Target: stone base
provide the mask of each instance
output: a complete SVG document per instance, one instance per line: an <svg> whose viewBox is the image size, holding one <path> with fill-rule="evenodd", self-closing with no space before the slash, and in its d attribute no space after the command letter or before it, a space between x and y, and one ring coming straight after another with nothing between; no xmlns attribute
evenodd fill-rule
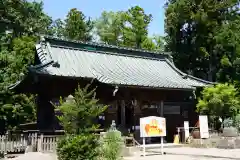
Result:
<svg viewBox="0 0 240 160"><path fill-rule="evenodd" d="M122 157L131 157L135 155L134 153L138 151L139 151L139 149L135 147L127 147L123 146L121 154Z"/></svg>
<svg viewBox="0 0 240 160"><path fill-rule="evenodd" d="M216 147L218 148L225 149L235 149L240 148L240 137L222 137L218 142Z"/></svg>
<svg viewBox="0 0 240 160"><path fill-rule="evenodd" d="M240 149L240 137L214 137L216 138L202 139L203 140L199 139L193 139L189 145L192 147L197 148L212 148L229 149Z"/></svg>

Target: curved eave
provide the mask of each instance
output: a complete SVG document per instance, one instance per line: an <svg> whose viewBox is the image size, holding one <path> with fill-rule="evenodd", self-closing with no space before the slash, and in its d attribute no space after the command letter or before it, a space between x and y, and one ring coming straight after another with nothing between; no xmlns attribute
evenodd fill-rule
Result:
<svg viewBox="0 0 240 160"><path fill-rule="evenodd" d="M106 82L102 81L94 77L83 77L73 76L57 75L53 75L38 69L32 69L31 72L33 72L38 75L42 75L56 77L71 79L83 79L87 80L92 81L92 80L97 81L100 83L113 86L117 86L125 88L140 88L144 89L165 90L186 90L191 91L196 89L196 87L169 87L153 86L145 86L141 85L127 84L122 83ZM40 68L43 69L45 68Z"/></svg>
<svg viewBox="0 0 240 160"><path fill-rule="evenodd" d="M191 75L189 75L183 72L177 68L174 64L175 63L170 62L167 58L166 61L178 74L179 74L184 77L185 76L191 80L194 80L199 82L203 84L203 86L206 86L218 84L216 82L212 82L208 81L195 77ZM196 87L203 87L201 86L193 86Z"/></svg>

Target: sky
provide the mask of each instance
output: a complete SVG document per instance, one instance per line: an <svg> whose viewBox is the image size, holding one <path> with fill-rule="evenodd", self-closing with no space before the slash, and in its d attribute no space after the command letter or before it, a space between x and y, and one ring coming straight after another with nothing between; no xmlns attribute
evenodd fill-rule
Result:
<svg viewBox="0 0 240 160"><path fill-rule="evenodd" d="M95 19L100 16L103 11L115 11L126 10L133 6L138 5L143 8L147 14L152 14L153 18L153 20L150 25L149 28L149 33L150 35L157 34L164 35L164 9L163 7L166 0L42 0L44 4L44 9L45 13L46 13L54 19L61 18L61 19L65 18L69 10L73 8L76 8L81 11L87 16L92 18Z"/></svg>

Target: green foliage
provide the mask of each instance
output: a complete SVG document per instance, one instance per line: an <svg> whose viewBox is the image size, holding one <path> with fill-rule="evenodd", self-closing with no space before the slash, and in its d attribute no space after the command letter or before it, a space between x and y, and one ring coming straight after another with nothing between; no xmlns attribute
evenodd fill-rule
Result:
<svg viewBox="0 0 240 160"><path fill-rule="evenodd" d="M120 160L121 158L121 153L123 144L123 140L121 136L121 132L120 132L116 130L110 130L112 129L108 130L104 136L101 140L102 145L101 149L102 157L104 160Z"/></svg>
<svg viewBox="0 0 240 160"><path fill-rule="evenodd" d="M94 124L94 120L103 112L104 112L107 107L100 104L98 104L98 100L96 99L95 98L95 89L94 89L90 91L89 90L90 85L88 85L83 89L78 86L78 90L77 88L74 95L74 98L70 101L62 102L61 100L61 105L57 108L62 114L63 115L57 117L64 128L64 129L68 134L72 134L87 133L97 128L98 128L98 126Z"/></svg>
<svg viewBox="0 0 240 160"><path fill-rule="evenodd" d="M165 33L167 33L166 40L166 49L173 52L173 57L177 67L185 72L190 72L194 75L201 78L207 79L211 81L221 80L222 82L226 82L230 79L236 80L235 74L235 70L232 64L238 57L238 53L239 36L237 27L240 25L235 25L236 21L239 21L239 1L235 0L222 1L216 0L174 0L168 0L166 7ZM184 64L189 61L188 65Z"/></svg>
<svg viewBox="0 0 240 160"><path fill-rule="evenodd" d="M64 137L58 141L57 149L58 159L61 160L98 160L99 154L99 150L98 152L99 146L99 142L98 138L94 135L88 134L82 134L78 135L68 135Z"/></svg>
<svg viewBox="0 0 240 160"><path fill-rule="evenodd" d="M141 44L141 48L151 51L158 51L160 52L164 50L164 42L163 37L162 37L158 35L154 35L153 37L149 37L144 40Z"/></svg>
<svg viewBox="0 0 240 160"><path fill-rule="evenodd" d="M99 148L99 141L98 137L90 132L99 127L93 122L107 107L99 104L98 105L98 100L95 99L95 89L91 90L90 89L88 84L85 88L81 89L79 85L76 90L73 98L65 102L61 101L61 105L57 109L63 114L60 116L58 118L63 127L66 132L67 136L58 142L58 147L57 152L60 160L93 160L98 159L100 153Z"/></svg>
<svg viewBox="0 0 240 160"><path fill-rule="evenodd" d="M64 35L65 37L73 40L90 41L92 38L91 33L93 26L93 24L90 19L86 20L86 18L84 14L80 11L79 11L75 8L74 8L69 11L69 12L66 19L65 20Z"/></svg>
<svg viewBox="0 0 240 160"><path fill-rule="evenodd" d="M51 18L43 12L43 3L24 1L26 0L1 0L0 25L0 127L1 125L0 132L4 132L6 129L13 130L17 129L21 123L31 122L36 119L35 110L34 97L33 95L19 94L15 94L8 90L8 87L13 84L22 79L27 72L27 67L34 63L35 48L35 44L38 39L32 35L41 34L48 34L50 25L52 23Z"/></svg>
<svg viewBox="0 0 240 160"><path fill-rule="evenodd" d="M216 86L210 87L205 88L202 92L202 98L199 99L197 106L197 112L202 113L200 114L205 114L217 117L221 117L223 121L227 118L235 118L235 116L239 113L240 105L239 97L237 96L237 92L236 88L232 85L228 84L217 84Z"/></svg>
<svg viewBox="0 0 240 160"><path fill-rule="evenodd" d="M112 12L113 11L109 12L104 11L101 16L101 17L96 20L95 23L96 33L99 37L101 42L112 45L127 46L127 47L140 48L157 51L162 51L164 47L163 38L160 36L154 35L153 37L149 37L148 32L148 28L152 18L151 14L146 14L143 8L139 7L140 6L135 6L126 11Z"/></svg>
<svg viewBox="0 0 240 160"><path fill-rule="evenodd" d="M240 114L239 114L235 117L234 121L234 125L238 130L239 132L240 130Z"/></svg>
<svg viewBox="0 0 240 160"><path fill-rule="evenodd" d="M240 22L238 18L230 23L229 23L222 25L222 27L218 32L215 37L217 44L215 47L216 52L220 55L220 59L219 68L220 68L217 74L219 81L224 82L233 82L237 80L238 81L240 77L240 35L238 31L239 31L240 27Z"/></svg>
<svg viewBox="0 0 240 160"><path fill-rule="evenodd" d="M51 28L49 32L49 35L60 38L64 38L64 30L65 24L63 20L59 19L58 19L54 21L53 22L51 26Z"/></svg>
<svg viewBox="0 0 240 160"><path fill-rule="evenodd" d="M4 0L2 1L1 2L0 23L1 24L0 31L4 32L7 30L13 30L13 36L15 37L20 36L24 34L32 34L39 33L46 34L49 26L51 23L51 18L43 12L43 4L41 1L40 3L36 2L30 2L23 0Z"/></svg>
<svg viewBox="0 0 240 160"><path fill-rule="evenodd" d="M113 11L108 12L104 11L101 15L101 17L97 19L95 23L96 31L97 35L100 37L100 41L101 41L107 44L114 45L122 45L123 43L122 41L124 25L124 17L125 13L123 12L111 12Z"/></svg>
<svg viewBox="0 0 240 160"><path fill-rule="evenodd" d="M1 132L7 129L13 130L18 128L19 124L28 122L32 122L36 117L35 112L35 108L34 99L33 95L15 94L8 90L9 86L22 78L21 75L24 75L27 71L27 67L34 62L35 47L36 37L23 36L23 37L13 39L11 46L8 50L2 50L0 53L0 114Z"/></svg>
<svg viewBox="0 0 240 160"><path fill-rule="evenodd" d="M124 29L124 44L130 47L141 48L141 43L147 38L148 34L148 26L152 19L152 15L151 14L147 15L144 11L144 9L138 6L134 6L136 7L131 7L126 13L125 15L126 23L127 24Z"/></svg>
<svg viewBox="0 0 240 160"><path fill-rule="evenodd" d="M224 126L224 128L227 128L235 126L234 125L234 121L230 118L225 119L222 123L222 126Z"/></svg>

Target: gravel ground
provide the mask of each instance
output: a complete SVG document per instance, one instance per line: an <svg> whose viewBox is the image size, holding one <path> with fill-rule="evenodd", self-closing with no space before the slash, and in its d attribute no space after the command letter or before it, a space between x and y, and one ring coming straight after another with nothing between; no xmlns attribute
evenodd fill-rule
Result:
<svg viewBox="0 0 240 160"><path fill-rule="evenodd" d="M139 157L131 157L123 159L125 160L160 160L162 159L167 160L230 160L227 158L215 158L199 157L191 156L175 155L157 155L153 156Z"/></svg>
<svg viewBox="0 0 240 160"><path fill-rule="evenodd" d="M206 148L195 148L182 147L178 148L164 148L165 155L160 155L160 149L147 149L146 155L148 155L146 157L142 157L142 152L136 152L134 157L127 157L123 159L126 160L157 160L161 159L168 160L240 160L240 149L226 149ZM15 158L9 159L7 160L57 160L56 155L54 154L45 154L37 152L30 152L19 156Z"/></svg>
<svg viewBox="0 0 240 160"><path fill-rule="evenodd" d="M226 149L206 148L193 148L185 147L181 147L179 148L165 148L164 151L167 154L163 155L160 155L160 149L147 149L146 154L148 156L144 157L141 157L142 153L143 152L136 152L134 157L128 157L124 159L127 160L156 160L160 159L169 160L240 160L240 150L238 149Z"/></svg>
<svg viewBox="0 0 240 160"><path fill-rule="evenodd" d="M8 160L57 160L57 158L55 154L49 154L37 152L28 152L30 153L23 154L15 158L7 159Z"/></svg>

